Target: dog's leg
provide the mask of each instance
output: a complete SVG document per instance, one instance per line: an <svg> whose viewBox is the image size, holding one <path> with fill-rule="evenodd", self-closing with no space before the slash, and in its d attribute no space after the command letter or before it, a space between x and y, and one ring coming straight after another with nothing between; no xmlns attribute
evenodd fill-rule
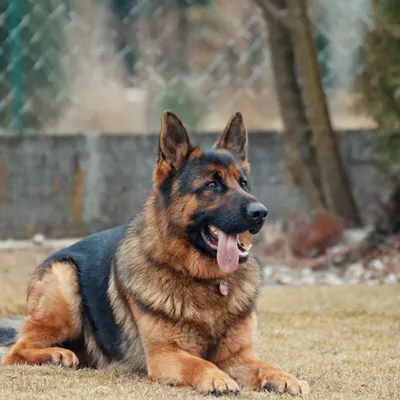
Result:
<svg viewBox="0 0 400 400"><path fill-rule="evenodd" d="M204 360L174 346L169 347L164 343L158 346L153 345L151 351L147 352L148 375L150 379L164 382L176 385L182 385L191 386L203 393L211 393L217 395L232 393L237 394L239 391L239 387L235 381L209 361Z"/></svg>
<svg viewBox="0 0 400 400"><path fill-rule="evenodd" d="M295 377L283 371L276 368L271 365L256 358L252 351L256 320L255 313L253 315L239 323L229 330L228 334L221 342L213 359L216 365L238 382L241 386L249 388L253 390L262 390L273 391L306 397L310 391L307 382L296 379Z"/></svg>
<svg viewBox="0 0 400 400"><path fill-rule="evenodd" d="M2 361L3 364L34 364L55 363L70 367L76 367L79 363L78 359L74 353L69 350L58 347L52 347L65 341L77 337L81 330L81 305L76 268L72 263L61 263L57 262L48 267L44 272L39 270L35 274L28 288L28 306L26 318L22 329L21 336Z"/></svg>
<svg viewBox="0 0 400 400"><path fill-rule="evenodd" d="M179 326L147 311L144 307L140 308L130 297L129 304L138 325L145 353L149 379L176 385L191 386L203 393L212 393L218 395L226 393L239 393L239 387L235 381L224 372L217 368L214 364L199 357L199 352L207 345L207 341L197 337L197 332L187 327Z"/></svg>

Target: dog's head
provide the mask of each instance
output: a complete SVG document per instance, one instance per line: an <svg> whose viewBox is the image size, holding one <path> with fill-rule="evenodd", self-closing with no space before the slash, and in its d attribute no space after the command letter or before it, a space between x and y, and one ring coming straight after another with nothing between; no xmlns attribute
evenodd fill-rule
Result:
<svg viewBox="0 0 400 400"><path fill-rule="evenodd" d="M159 207L168 220L169 229L176 235L182 238L203 255L217 260L220 270L224 273L230 273L238 269L238 264L246 261L251 247L252 235L260 231L267 215L267 209L251 194L248 180L249 166L247 159L248 135L242 116L238 111L232 116L219 140L215 144L212 149L207 151L192 145L185 128L177 116L167 110L163 116L159 144L158 160L154 173L154 186L158 194Z"/></svg>

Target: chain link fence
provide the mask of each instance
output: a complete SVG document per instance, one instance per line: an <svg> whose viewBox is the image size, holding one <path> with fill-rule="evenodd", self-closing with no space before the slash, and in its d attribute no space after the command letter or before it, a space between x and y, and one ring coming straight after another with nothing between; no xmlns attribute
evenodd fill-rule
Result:
<svg viewBox="0 0 400 400"><path fill-rule="evenodd" d="M33 133L77 133L95 131L122 133L144 133L158 131L162 109L173 109L192 130L220 130L232 112L238 109L243 112L250 129L280 129L281 122L275 94L265 21L254 1L247 0L42 0L0 0L0 134ZM353 83L361 68L360 53L365 31L370 26L369 13L369 0L312 0L309 5L325 87L328 94L335 126L349 128L370 124L365 117L358 117L352 108L353 97Z"/></svg>

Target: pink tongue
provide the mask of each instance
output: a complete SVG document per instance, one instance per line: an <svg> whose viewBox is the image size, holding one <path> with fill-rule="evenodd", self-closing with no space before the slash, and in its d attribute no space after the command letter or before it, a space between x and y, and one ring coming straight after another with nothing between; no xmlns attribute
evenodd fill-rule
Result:
<svg viewBox="0 0 400 400"><path fill-rule="evenodd" d="M218 238L217 261L220 268L223 272L228 273L234 272L238 268L239 258L239 251L237 245L237 235L228 235L222 231L218 229Z"/></svg>

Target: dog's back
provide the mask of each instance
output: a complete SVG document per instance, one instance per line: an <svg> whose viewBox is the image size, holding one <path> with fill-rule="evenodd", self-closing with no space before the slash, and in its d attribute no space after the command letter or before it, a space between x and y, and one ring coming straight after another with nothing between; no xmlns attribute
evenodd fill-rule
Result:
<svg viewBox="0 0 400 400"><path fill-rule="evenodd" d="M63 321L65 326L59 326L60 331L65 330L57 342L61 349L72 351L78 357L80 366L104 367L112 363L123 362L125 345L122 331L115 319L115 313L110 302L109 290L110 280L118 247L123 239L127 224L93 234L51 255L36 268L28 288L28 321L37 319L38 315L49 314L52 320L46 330L49 337L53 333L51 325L56 326L57 322ZM18 331L10 327L2 327L0 331L0 346L9 346L16 342ZM142 354L142 361L136 372L145 372L145 367ZM43 299L43 290L47 284L49 293ZM35 308L35 314L30 314L29 308ZM22 328L22 337L25 332ZM34 356L31 361L36 361Z"/></svg>

